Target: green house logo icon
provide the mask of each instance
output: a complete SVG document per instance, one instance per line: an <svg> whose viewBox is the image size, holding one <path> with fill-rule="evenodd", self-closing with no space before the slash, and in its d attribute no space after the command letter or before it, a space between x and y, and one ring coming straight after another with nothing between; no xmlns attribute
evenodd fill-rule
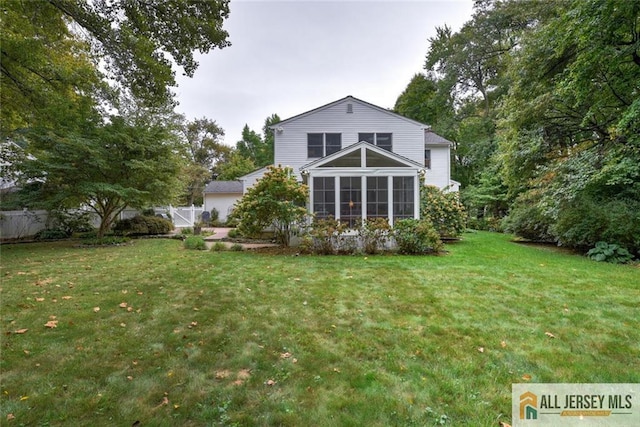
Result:
<svg viewBox="0 0 640 427"><path fill-rule="evenodd" d="M537 397L534 393L528 392L524 392L520 397L520 404L519 417L522 421L522 419L533 420L537 419Z"/></svg>

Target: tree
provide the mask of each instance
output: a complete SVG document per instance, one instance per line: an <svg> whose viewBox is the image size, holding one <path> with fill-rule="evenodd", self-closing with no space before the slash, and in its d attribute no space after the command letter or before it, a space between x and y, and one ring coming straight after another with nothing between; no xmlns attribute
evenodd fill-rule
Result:
<svg viewBox="0 0 640 427"><path fill-rule="evenodd" d="M236 151L243 157L252 161L258 168L270 164L266 159L266 155L267 147L260 134L250 129L246 123L242 132L242 139L236 143Z"/></svg>
<svg viewBox="0 0 640 427"><path fill-rule="evenodd" d="M171 61L183 68L187 76L192 77L198 65L193 56L193 51L205 53L214 48L224 48L231 44L227 41L228 33L221 27L229 14L228 0L222 0L214 2L206 1L175 0L168 2L154 2L119 0L112 2L78 2L70 0L48 0L39 6L43 8L55 8L63 14L65 19L70 20L82 29L91 44L94 56L105 62L107 77L130 89L134 97L147 100L152 104L164 103L173 98L168 88L176 85Z"/></svg>
<svg viewBox="0 0 640 427"><path fill-rule="evenodd" d="M258 169L253 161L240 155L235 149L230 155L226 161L220 163L215 166L216 180L236 180L240 177Z"/></svg>
<svg viewBox="0 0 640 427"><path fill-rule="evenodd" d="M266 227L271 227L275 230L276 238L281 244L288 246L293 228L296 224L304 219L307 214L305 206L308 196L308 190L307 186L298 182L291 168L278 166L269 166L264 176L252 187L243 196L237 203L233 212L233 217L239 220L238 230L243 234L251 236L259 235Z"/></svg>
<svg viewBox="0 0 640 427"><path fill-rule="evenodd" d="M203 117L184 124L181 132L184 139L187 162L184 174L188 182L186 197L186 203L190 205L201 199L205 185L211 178L214 165L219 162L225 162L229 157L232 151L231 147L224 145L220 140L224 135L224 130L214 121Z"/></svg>
<svg viewBox="0 0 640 427"><path fill-rule="evenodd" d="M569 246L585 249L601 240L623 245L636 254L640 254L640 236L637 213L640 204L640 154L638 135L639 103L636 95L640 90L640 37L637 30L640 17L640 3L611 0L592 1L552 4L553 12L522 40L522 48L513 55L511 72L513 85L503 104L505 118L500 124L502 171L511 195L519 200L533 200L536 208L549 224L547 233L553 240ZM516 232L522 227L522 206L514 205L511 215L511 226Z"/></svg>
<svg viewBox="0 0 640 427"><path fill-rule="evenodd" d="M223 48L229 45L227 32L221 28L229 13L228 1L198 2L187 0L176 0L169 2L151 2L122 0L85 2L68 0L5 0L2 4L2 31L0 35L0 48L2 56L0 77L1 125L2 138L19 130L35 126L52 128L61 127L75 118L74 110L88 103L96 106L112 107L117 103L118 95L106 90L108 84L114 85L129 98L136 98L146 106L158 106L171 103L173 95L168 88L175 85L172 62L182 67L186 75L192 76L198 65L193 56L193 51L205 53L214 48ZM66 112L61 119L59 112Z"/></svg>
<svg viewBox="0 0 640 427"><path fill-rule="evenodd" d="M265 166L274 163L274 142L275 141L274 132L270 127L280 122L281 120L277 114L273 114L266 118L263 128L264 150L264 155L263 155L260 163L265 163L260 166Z"/></svg>
<svg viewBox="0 0 640 427"><path fill-rule="evenodd" d="M41 183L39 190L39 199L51 209L87 206L101 218L97 237L101 237L108 231L120 212L126 207L142 208L171 200L179 186L177 175L180 164L177 139L166 127L154 122L149 118L113 116L107 124L96 124L74 133L38 135L33 140L35 157L24 162L24 180L35 180Z"/></svg>

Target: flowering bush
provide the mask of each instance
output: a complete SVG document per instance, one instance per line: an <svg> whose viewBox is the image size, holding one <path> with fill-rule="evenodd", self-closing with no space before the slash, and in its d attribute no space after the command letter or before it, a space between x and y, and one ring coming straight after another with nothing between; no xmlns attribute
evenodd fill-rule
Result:
<svg viewBox="0 0 640 427"><path fill-rule="evenodd" d="M238 231L245 236L257 236L266 228L273 227L278 243L288 246L295 226L304 219L307 213L305 206L308 195L308 190L307 186L298 182L291 168L278 166L269 166L265 174L236 204L232 215L234 219L238 221Z"/></svg>
<svg viewBox="0 0 640 427"><path fill-rule="evenodd" d="M368 254L375 254L384 249L389 236L389 232L391 228L386 218L377 217L379 218L369 218L358 223L356 230L361 241L363 251Z"/></svg>
<svg viewBox="0 0 640 427"><path fill-rule="evenodd" d="M421 190L421 218L428 219L433 225L441 237L459 237L466 228L467 218L467 214L463 204L461 203L457 192L452 192L446 193L434 186L423 186Z"/></svg>

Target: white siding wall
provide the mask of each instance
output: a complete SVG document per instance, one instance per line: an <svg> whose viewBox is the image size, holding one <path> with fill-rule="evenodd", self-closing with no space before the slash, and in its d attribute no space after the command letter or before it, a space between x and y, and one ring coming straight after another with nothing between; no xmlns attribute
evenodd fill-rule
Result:
<svg viewBox="0 0 640 427"><path fill-rule="evenodd" d="M298 118L282 125L283 132L275 131L275 164L292 167L300 179L300 167L316 159L307 157L307 133L342 133L342 149L358 142L358 133L393 133L393 152L422 164L424 160L424 131L419 125L394 115L383 112L369 106L350 99L346 99L341 102L323 109ZM354 113L347 113L347 103L352 103Z"/></svg>
<svg viewBox="0 0 640 427"><path fill-rule="evenodd" d="M266 168L262 168L249 174L243 176L239 178L243 184L243 192L246 193L248 189L255 185L258 180L262 178L267 170ZM277 161L275 164L278 165Z"/></svg>
<svg viewBox="0 0 640 427"><path fill-rule="evenodd" d="M204 197L204 210L210 212L214 208L216 208L219 214L219 220L222 222L226 222L228 215L236 202L243 195L235 193L218 193L216 194L206 194Z"/></svg>
<svg viewBox="0 0 640 427"><path fill-rule="evenodd" d="M449 165L450 157L450 151L449 147L443 146L430 146L428 147L431 151L431 169L426 170L425 184L438 186L439 188L443 188L449 185L450 170Z"/></svg>

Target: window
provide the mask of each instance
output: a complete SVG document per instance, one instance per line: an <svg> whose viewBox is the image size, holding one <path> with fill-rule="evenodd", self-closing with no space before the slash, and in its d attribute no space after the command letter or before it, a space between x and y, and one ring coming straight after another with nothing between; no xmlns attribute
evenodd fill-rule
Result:
<svg viewBox="0 0 640 427"><path fill-rule="evenodd" d="M414 217L414 177L393 177L393 211L394 221L399 219L412 218Z"/></svg>
<svg viewBox="0 0 640 427"><path fill-rule="evenodd" d="M392 151L392 133L358 133L358 140L367 142L389 151Z"/></svg>
<svg viewBox="0 0 640 427"><path fill-rule="evenodd" d="M388 177L367 177L367 212L366 214L367 218L372 218L381 217L386 218L388 215Z"/></svg>
<svg viewBox="0 0 640 427"><path fill-rule="evenodd" d="M335 177L314 177L313 182L313 211L317 218L326 218L330 216L335 216Z"/></svg>
<svg viewBox="0 0 640 427"><path fill-rule="evenodd" d="M361 218L362 206L362 181L361 177L340 177L340 221L348 224L351 229L356 225L357 220Z"/></svg>
<svg viewBox="0 0 640 427"><path fill-rule="evenodd" d="M308 158L320 158L335 153L341 149L341 134L337 133L309 133L307 136Z"/></svg>
<svg viewBox="0 0 640 427"><path fill-rule="evenodd" d="M431 169L431 150L429 149L425 149L425 159L424 163L426 168L429 169Z"/></svg>

